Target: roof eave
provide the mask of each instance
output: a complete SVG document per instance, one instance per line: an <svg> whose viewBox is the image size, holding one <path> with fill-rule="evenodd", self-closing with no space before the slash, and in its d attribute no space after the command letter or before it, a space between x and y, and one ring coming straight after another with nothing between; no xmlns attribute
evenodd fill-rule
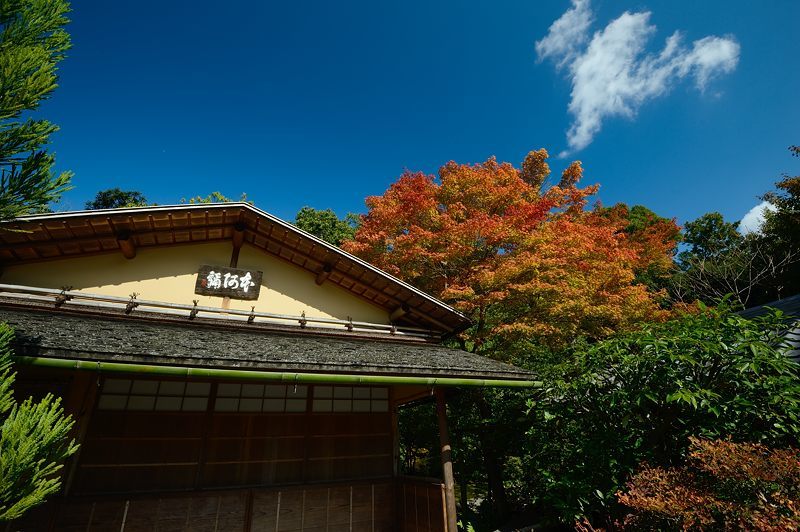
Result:
<svg viewBox="0 0 800 532"><path fill-rule="evenodd" d="M506 379L475 377L464 377L417 375L370 375L346 373L316 373L297 371L269 371L253 369L214 368L204 367L144 364L135 363L32 356L22 356L15 359L19 363L29 366L111 373L144 374L150 375L195 378L216 378L313 384L318 383L377 385L421 385L433 387L440 386L501 387L531 388L542 385L539 381L520 379Z"/></svg>

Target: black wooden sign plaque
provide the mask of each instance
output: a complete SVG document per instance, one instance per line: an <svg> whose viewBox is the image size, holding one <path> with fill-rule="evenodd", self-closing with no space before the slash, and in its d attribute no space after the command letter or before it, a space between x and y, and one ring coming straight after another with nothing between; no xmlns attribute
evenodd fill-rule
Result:
<svg viewBox="0 0 800 532"><path fill-rule="evenodd" d="M199 269L195 287L195 294L224 297L246 300L258 300L263 273L261 271L237 269L237 268L203 265Z"/></svg>

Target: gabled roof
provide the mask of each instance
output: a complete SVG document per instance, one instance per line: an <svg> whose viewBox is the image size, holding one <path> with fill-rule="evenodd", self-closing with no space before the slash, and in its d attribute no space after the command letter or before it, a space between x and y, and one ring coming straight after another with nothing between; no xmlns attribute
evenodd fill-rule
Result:
<svg viewBox="0 0 800 532"><path fill-rule="evenodd" d="M231 203L176 205L52 213L23 217L0 224L0 264L8 265L121 251L124 245L142 248L190 243L229 241L237 238L316 275L318 280L334 284L392 313L396 311L396 322L429 328L445 333L457 332L469 326L470 320L448 305L354 256L248 203Z"/></svg>

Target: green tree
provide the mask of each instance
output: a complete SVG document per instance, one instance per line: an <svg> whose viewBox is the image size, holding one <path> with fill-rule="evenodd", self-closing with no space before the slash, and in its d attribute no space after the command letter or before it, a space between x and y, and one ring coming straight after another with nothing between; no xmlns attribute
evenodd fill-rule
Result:
<svg viewBox="0 0 800 532"><path fill-rule="evenodd" d="M738 230L738 222L727 222L719 212L710 212L692 221L686 223L683 232L683 244L686 249L678 254L677 267L671 280L671 290L675 298L686 302L697 300L710 304L730 294L735 302L742 306L747 306L755 292L758 300L759 286L770 273L768 266L769 259L755 234L745 238Z"/></svg>
<svg viewBox="0 0 800 532"><path fill-rule="evenodd" d="M776 190L767 193L761 198L776 207L765 212L765 217L761 232L763 240L768 243L771 253L776 256L800 255L800 176L791 176L784 174L783 178L776 185ZM790 296L800 293L800 256L796 260L792 260L774 281L774 289L781 296ZM791 145L790 150L793 156L800 157L800 147Z"/></svg>
<svg viewBox="0 0 800 532"><path fill-rule="evenodd" d="M185 198L181 198L181 203L198 204L220 203L243 202L253 203L247 200L247 193L242 193L239 199L235 200L227 197L217 190L204 197L199 195L186 200Z"/></svg>
<svg viewBox="0 0 800 532"><path fill-rule="evenodd" d="M44 150L50 136L59 128L46 120L22 117L38 108L41 101L48 98L57 86L57 64L70 46L70 38L63 28L68 21L69 4L64 0L11 0L0 2L0 221L46 210L48 204L59 199L62 193L69 189L71 173L65 171L57 176L53 172L54 156Z"/></svg>
<svg viewBox="0 0 800 532"><path fill-rule="evenodd" d="M675 220L659 216L647 207L640 205L629 206L623 203L619 203L609 208L597 207L597 212L613 221L616 220L629 240L638 244L642 255L645 259L635 271L635 282L647 286L653 293L669 287L674 270L674 254L678 244L681 240L681 234Z"/></svg>
<svg viewBox="0 0 800 532"><path fill-rule="evenodd" d="M684 300L700 299L710 304L729 293L735 301L746 307L765 303L800 293L800 176L783 175L783 179L777 182L774 190L766 193L761 198L772 206L764 212L764 221L759 231L743 235L738 232L738 223L725 222L721 214L713 212L687 223L684 229L684 244L688 247L678 257L678 269L673 279L672 293L676 298ZM791 145L790 153L800 157L800 148Z"/></svg>
<svg viewBox="0 0 800 532"><path fill-rule="evenodd" d="M415 475L433 478L441 476L441 459L439 442L438 423L434 401L426 401L402 407L398 411L398 422L399 452L401 473L405 475Z"/></svg>
<svg viewBox="0 0 800 532"><path fill-rule="evenodd" d="M148 202L146 198L141 192L135 191L124 191L119 188L112 188L97 192L94 199L85 203L85 208L90 210L132 207L147 206Z"/></svg>
<svg viewBox="0 0 800 532"><path fill-rule="evenodd" d="M352 240L358 227L359 221L358 216L352 213L348 213L343 220L339 218L332 209L319 210L305 205L297 214L295 218L295 225L299 228L318 237L325 241L334 245L339 246L345 241Z"/></svg>
<svg viewBox="0 0 800 532"><path fill-rule="evenodd" d="M750 321L735 314L724 306L709 308L661 324L647 325L639 330L592 344L579 344L572 348L565 362L543 376L547 386L533 406L534 426L529 432L530 473L533 493L538 493L546 506L556 508L566 521L598 512L613 516L616 510L616 494L641 463L668 468L685 459L690 436L739 442L755 442L777 447L796 446L800 435L800 366L786 356L791 347L785 340L786 317L777 312Z"/></svg>
<svg viewBox="0 0 800 532"><path fill-rule="evenodd" d="M18 518L29 509L42 503L46 498L59 490L61 482L59 474L65 460L77 450L77 445L68 436L74 422L70 416L65 416L59 399L48 394L39 402L29 398L18 404L13 395L14 373L12 369L12 349L13 331L6 323L0 323L0 422L0 522Z"/></svg>
<svg viewBox="0 0 800 532"><path fill-rule="evenodd" d="M688 263L698 259L706 259L718 257L742 242L743 237L738 230L738 222L726 222L721 214L717 212L710 212L693 221L687 222L684 228L683 242L689 249L680 254L681 262Z"/></svg>

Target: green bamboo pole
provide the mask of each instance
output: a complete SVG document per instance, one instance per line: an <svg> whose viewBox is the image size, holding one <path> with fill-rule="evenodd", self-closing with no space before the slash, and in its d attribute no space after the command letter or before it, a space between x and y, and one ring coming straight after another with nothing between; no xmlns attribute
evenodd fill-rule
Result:
<svg viewBox="0 0 800 532"><path fill-rule="evenodd" d="M465 378L365 375L285 372L212 368L200 368L194 367L153 365L40 357L23 356L14 358L17 362L32 366L118 373L129 373L199 378L213 378L255 380L260 381L265 380L296 383L378 384L389 385L460 386L497 387L539 387L542 383L533 380L473 379Z"/></svg>

